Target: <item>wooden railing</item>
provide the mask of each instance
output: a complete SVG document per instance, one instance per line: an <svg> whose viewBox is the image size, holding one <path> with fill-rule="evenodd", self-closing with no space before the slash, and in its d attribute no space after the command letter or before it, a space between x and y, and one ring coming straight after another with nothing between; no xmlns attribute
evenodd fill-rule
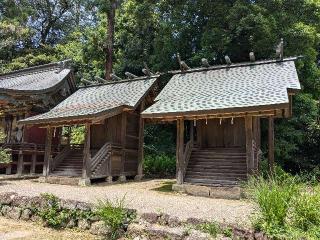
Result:
<svg viewBox="0 0 320 240"><path fill-rule="evenodd" d="M183 176L185 176L187 167L188 165L192 150L193 141L191 139L190 142L189 140L185 146L183 158L184 164L183 172Z"/></svg>
<svg viewBox="0 0 320 240"><path fill-rule="evenodd" d="M56 166L58 166L63 160L64 159L66 158L69 153L70 153L71 149L69 145L68 145L64 147L63 150L54 157L52 163L52 170L55 170Z"/></svg>
<svg viewBox="0 0 320 240"><path fill-rule="evenodd" d="M19 151L30 152L35 152L44 153L45 147L45 145L44 144L40 144L30 143L22 142L24 143L5 143L0 146L7 149L14 153L18 153ZM64 146L58 145L52 145L52 153L57 153L61 151L61 148Z"/></svg>
<svg viewBox="0 0 320 240"><path fill-rule="evenodd" d="M110 142L108 142L104 145L100 148L100 149L91 160L91 169L92 177L99 176L103 175L108 176L110 173L111 154L112 146Z"/></svg>

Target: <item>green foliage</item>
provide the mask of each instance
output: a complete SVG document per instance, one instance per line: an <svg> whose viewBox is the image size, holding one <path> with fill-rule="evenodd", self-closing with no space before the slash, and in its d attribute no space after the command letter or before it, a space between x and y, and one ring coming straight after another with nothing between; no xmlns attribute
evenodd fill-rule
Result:
<svg viewBox="0 0 320 240"><path fill-rule="evenodd" d="M84 143L85 133L84 135L85 127L83 126L74 126L76 127L72 127L71 132L71 138L70 140L71 144L82 144Z"/></svg>
<svg viewBox="0 0 320 240"><path fill-rule="evenodd" d="M62 210L60 206L60 203L58 198L52 194L45 193L41 195L46 201L46 206L41 209L39 209L37 213L47 225L53 228L60 228L66 225L68 220L69 220L69 211L68 211L64 209Z"/></svg>
<svg viewBox="0 0 320 240"><path fill-rule="evenodd" d="M116 13L114 53L114 71L121 76L126 70L140 75L144 60L154 72L159 71L163 72L179 68L175 56L178 51L185 62L192 67L198 67L202 57L206 57L212 65L224 63L224 54L229 54L233 62L248 61L248 52L254 51L257 59L274 58L274 48L281 38L285 38L285 56L304 55L305 58L297 62L298 73L302 86L302 91L294 97L293 119L277 120L275 135L276 159L282 167L292 172L309 171L320 164L320 112L319 108L320 88L320 70L318 66L320 37L319 16L320 4L318 0L299 0L243 1L239 0L221 1L196 0L176 1L163 0L159 1L139 0L127 0L122 2ZM47 1L25 0L20 1L2 0L0 8L0 73L71 57L74 63L75 74L80 84L82 78L91 79L95 76L103 77L104 71L107 29L106 13L110 10L110 1L94 0L72 0L68 1L54 0ZM149 154L159 154L173 155L175 150L175 129L173 125L161 125L159 126L146 126L145 150ZM266 142L262 142L265 150Z"/></svg>
<svg viewBox="0 0 320 240"><path fill-rule="evenodd" d="M261 177L257 177L251 178L247 185L247 191L252 200L258 205L258 212L254 215L252 219L255 229L265 232L269 236L275 239L317 239L320 235L320 192L318 187L313 187L301 181L300 176L294 177L287 173L278 171L279 175L267 178Z"/></svg>
<svg viewBox="0 0 320 240"><path fill-rule="evenodd" d="M216 238L218 234L221 234L226 237L232 237L232 229L228 227L225 228L221 226L217 223L213 221L209 223L204 223L197 226L197 229L201 231L209 234L214 238Z"/></svg>
<svg viewBox="0 0 320 240"><path fill-rule="evenodd" d="M144 161L144 171L147 176L157 176L161 177L168 176L174 176L176 169L176 162L175 157L171 157L163 154L164 155L146 155Z"/></svg>
<svg viewBox="0 0 320 240"><path fill-rule="evenodd" d="M9 149L6 149L2 147L0 147L0 163L9 163L13 160L12 159L11 153ZM1 130L0 132L0 143L3 143L6 137L4 133Z"/></svg>
<svg viewBox="0 0 320 240"><path fill-rule="evenodd" d="M97 202L95 213L101 220L105 222L106 225L110 227L112 231L112 236L110 237L114 238L118 237L119 230L124 228L126 224L130 223L135 217L135 214L128 212L124 207L125 201L125 197L122 197L124 198L118 200L114 203L108 200L104 201L101 200Z"/></svg>

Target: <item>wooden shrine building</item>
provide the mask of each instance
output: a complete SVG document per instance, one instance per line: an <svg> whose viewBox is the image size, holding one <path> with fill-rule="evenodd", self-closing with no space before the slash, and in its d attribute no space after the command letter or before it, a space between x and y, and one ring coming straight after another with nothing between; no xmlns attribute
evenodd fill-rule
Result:
<svg viewBox="0 0 320 240"><path fill-rule="evenodd" d="M129 176L134 176L141 179L142 173L143 143L143 123L140 114L144 108L152 103L153 97L153 90L158 76L150 76L112 82L100 85L94 85L80 88L75 93L48 112L40 115L31 117L21 121L22 124L46 128L47 132L45 163L43 170L44 176L50 179L50 176L63 176L74 177L79 180L80 184L88 185L92 179L105 178L109 181L114 177L118 177L121 182ZM85 137L84 144L78 145L67 144L59 154L52 153L51 148L53 140L53 134L56 129L63 126L71 126L74 125L85 125Z"/></svg>
<svg viewBox="0 0 320 240"><path fill-rule="evenodd" d="M232 186L237 185L239 181L247 179L248 175L258 171L260 151L260 120L265 117L269 122L269 162L271 170L274 162L274 119L290 117L292 113L292 97L300 87L295 65L296 58L286 58L288 59L248 62L250 63L231 64L219 66L208 66L196 69L187 68L182 71L175 71L172 78L156 98L154 104L142 113L143 118L152 119L156 121L170 122L175 121L177 126L177 184L187 183L192 184L214 186Z"/></svg>
<svg viewBox="0 0 320 240"><path fill-rule="evenodd" d="M1 171L7 174L16 174L20 175L28 173L41 173L44 160L44 148L46 136L46 130L36 127L25 127L18 123L19 120L48 111L74 92L76 88L72 69L68 65L68 61L61 62L43 65L24 69L0 75L0 128L6 137L1 144L12 152L12 163L2 166ZM59 152L58 140L59 136L58 132L53 142L53 152Z"/></svg>

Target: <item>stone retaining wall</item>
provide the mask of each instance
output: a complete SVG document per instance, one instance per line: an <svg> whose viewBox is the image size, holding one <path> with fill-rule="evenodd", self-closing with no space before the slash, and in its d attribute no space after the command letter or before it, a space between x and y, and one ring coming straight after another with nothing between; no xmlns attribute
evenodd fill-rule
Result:
<svg viewBox="0 0 320 240"><path fill-rule="evenodd" d="M123 228L117 230L120 236L125 234L133 239L164 239L189 240L205 240L212 239L208 234L198 230L197 225L204 224L205 221L191 217L183 221L176 217L161 213L154 213L143 213L132 222L124 220ZM7 193L0 193L0 215L11 219L37 222L41 223L45 226L50 226L50 224L42 214L47 209L51 207L55 203L47 196L43 195L34 197L20 196L12 191ZM60 227L65 228L77 228L90 231L93 234L103 236L111 236L112 230L98 216L94 214L95 205L84 202L69 200L58 199L59 212L66 212L66 219ZM222 228L231 228L233 237L237 239L264 240L268 239L263 234L252 231L239 228L235 226L220 224ZM136 214L135 210L126 209L127 213ZM220 238L225 240L232 238Z"/></svg>
<svg viewBox="0 0 320 240"><path fill-rule="evenodd" d="M37 196L33 197L21 196L13 192L6 193L0 193L0 214L5 217L16 220L21 220L28 221L39 222L46 226L51 224L45 220L42 215L42 211L52 204L45 196ZM70 214L66 216L66 220L62 224L61 228L78 228L84 230L89 230L92 234L99 235L106 235L110 234L111 229L93 213L94 205L84 202L70 200L66 200L58 199L59 203L59 211L63 211ZM128 211L134 211L128 209Z"/></svg>

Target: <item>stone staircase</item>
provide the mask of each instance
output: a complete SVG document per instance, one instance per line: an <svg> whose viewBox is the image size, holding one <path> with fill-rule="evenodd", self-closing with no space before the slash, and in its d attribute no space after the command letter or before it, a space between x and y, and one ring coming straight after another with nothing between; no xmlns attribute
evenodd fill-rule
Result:
<svg viewBox="0 0 320 240"><path fill-rule="evenodd" d="M210 148L204 149L194 148L191 154L185 177L185 182L188 183L206 186L233 186L238 185L240 181L245 181L247 178L246 154L245 149L239 148Z"/></svg>

